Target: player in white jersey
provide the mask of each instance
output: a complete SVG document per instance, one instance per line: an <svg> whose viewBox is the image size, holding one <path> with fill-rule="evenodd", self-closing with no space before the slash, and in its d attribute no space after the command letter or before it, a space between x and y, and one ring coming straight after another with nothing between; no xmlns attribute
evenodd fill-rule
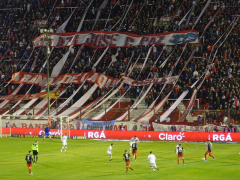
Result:
<svg viewBox="0 0 240 180"><path fill-rule="evenodd" d="M156 161L155 163L156 159L155 155L152 154L152 151L150 151L150 155L149 153L147 160L150 160L150 165L151 169L155 172L154 166L158 171L159 171L159 170L156 165Z"/></svg>
<svg viewBox="0 0 240 180"><path fill-rule="evenodd" d="M114 146L113 143L108 147L107 152L107 153L110 157L109 161L110 160L111 162L112 158L112 147Z"/></svg>
<svg viewBox="0 0 240 180"><path fill-rule="evenodd" d="M67 147L67 141L68 137L66 132L65 134L62 138L62 140L61 138L63 146L62 149L59 151L63 152L61 151L65 148L64 152L68 152L66 151Z"/></svg>
<svg viewBox="0 0 240 180"><path fill-rule="evenodd" d="M139 141L139 139L135 136L132 138L131 138L129 142L130 146L130 154L132 149L132 144L137 142L136 141L140 142Z"/></svg>

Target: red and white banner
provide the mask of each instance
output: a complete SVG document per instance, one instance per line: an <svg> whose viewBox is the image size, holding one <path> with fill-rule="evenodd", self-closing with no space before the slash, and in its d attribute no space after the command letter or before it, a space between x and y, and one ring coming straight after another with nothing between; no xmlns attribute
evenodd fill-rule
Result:
<svg viewBox="0 0 240 180"><path fill-rule="evenodd" d="M217 126L212 124L204 125L194 126L196 125L182 125L166 124L161 124L153 122L152 124L154 129L154 131L172 131L172 126L175 126L177 132L213 132L216 126L218 130L218 132L225 132L225 130L226 126ZM239 128L240 127L236 125L234 128L238 130Z"/></svg>
<svg viewBox="0 0 240 180"><path fill-rule="evenodd" d="M99 73L94 72L90 71L92 72L80 73L66 74L55 77L49 77L49 84L50 86L54 86L62 84L82 84L85 80L90 83L96 83L101 88L112 86L116 86L121 80L122 79L115 79L106 75ZM47 86L47 75L40 73L28 73L20 71L21 72L15 73L13 74L11 83L15 83L34 84L43 87L43 86Z"/></svg>
<svg viewBox="0 0 240 180"><path fill-rule="evenodd" d="M24 128L41 129L45 129L48 124L48 120L35 120L31 118L35 118L34 117L30 115L26 115L26 120L18 119L17 120L17 116L15 117L16 119L2 119L4 128L7 124L9 122L12 129L18 128L16 129ZM73 124L72 122L70 123L62 123L62 129L71 129L73 128Z"/></svg>
<svg viewBox="0 0 240 180"><path fill-rule="evenodd" d="M96 48L104 48L108 46L113 47L129 47L136 46L159 45L173 45L187 43L198 43L199 32L194 30L189 30L185 31L176 31L164 33L153 34L145 35L145 36L134 34L115 31L87 31L83 32L63 33L52 33L47 35L51 38L50 47L64 47L74 45L80 45L84 44L91 47ZM47 44L45 40L47 34L43 34L35 39L34 40L34 47L46 46Z"/></svg>
<svg viewBox="0 0 240 180"><path fill-rule="evenodd" d="M144 140L167 141L199 141L204 142L208 139L210 139L210 141L219 142L240 142L240 133L225 133L203 132L178 132L156 131L125 131L103 130L105 131L97 130L66 130L62 132L64 133L68 133L70 135L70 139L73 136L86 136L88 140L89 139L109 139L130 140L133 136L137 136L140 140ZM37 129L15 128L11 128L11 134L26 135L41 135L42 131L42 129ZM56 134L59 135L60 131L57 129L50 129L51 134L54 135ZM10 134L10 128L3 128L2 130L3 134Z"/></svg>
<svg viewBox="0 0 240 180"><path fill-rule="evenodd" d="M89 83L96 83L100 88L104 88L112 87L118 85L121 80L123 80L123 83L133 86L141 86L148 85L152 83L159 84L172 84L177 80L179 76L175 76L158 78L154 78L146 79L142 81L138 81L130 78L127 76L123 76L122 78L118 79L113 78L104 74L91 71L92 72L80 73L66 74L55 77L49 77L49 82L50 86L56 86L62 84L82 84L85 80ZM29 73L21 71L17 73L13 73L11 83L12 83L21 84L19 83L28 84L32 84L43 87L48 85L47 84L47 75L40 73Z"/></svg>
<svg viewBox="0 0 240 180"><path fill-rule="evenodd" d="M140 81L131 79L130 77L124 76L123 77L124 81L122 81L126 84L128 84L132 86L140 86L149 85L153 83L154 84L172 84L176 82L177 81L179 76L161 77L163 78L153 78L147 79Z"/></svg>

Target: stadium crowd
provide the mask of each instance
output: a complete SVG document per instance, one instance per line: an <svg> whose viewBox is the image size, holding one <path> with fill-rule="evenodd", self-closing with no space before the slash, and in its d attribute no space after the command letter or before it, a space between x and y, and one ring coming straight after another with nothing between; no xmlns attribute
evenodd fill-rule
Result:
<svg viewBox="0 0 240 180"><path fill-rule="evenodd" d="M199 34L202 38L193 58L180 76L177 86L167 85L157 102L165 97L172 88L174 88L170 98L177 99L185 89L190 89L186 98L190 98L193 90L189 87L205 72L207 76L197 95L200 100L200 104L209 104L209 110L231 110L232 117L236 118L235 114L239 111L240 71L240 38L238 35L240 28L239 21L235 26L227 38L220 47L213 62L208 61L210 54L212 58L218 46L213 47L212 55L210 52L214 44L223 34L227 29L230 30L231 24L240 12L240 2L235 0L227 0L222 9L218 13L211 24L204 33L204 28L223 3L220 1L214 1L209 5L201 19L195 27L194 22L200 14L207 1L206 0L198 2L193 11L189 20L184 20L179 27L178 23L189 10L196 1L182 0L118 0L109 0L105 8L101 10L101 14L95 26L94 25L96 16L102 1L94 0L87 12L81 31L99 30L128 32L142 35L149 34L188 30L192 28L199 31ZM77 31L78 26L90 1L90 0L11 0L2 0L0 3L0 73L1 95L11 94L18 85L12 83L5 87L6 84L11 78L12 73L22 71L30 72L34 59L38 57L37 63L34 66L33 73L38 73L41 69L47 57L45 48L33 48L32 40L42 34L40 29L50 29L55 32L62 23L65 22L76 7L76 9L65 30L67 32L73 32ZM134 51L134 57L132 63L136 61L139 54L142 53L139 63L143 63L150 46L142 47L120 48L109 48L102 60L96 68L92 69L93 65L103 53L104 49L95 49L85 46L76 62L69 73L95 71L105 73L111 77L118 78L129 72L128 65L131 56ZM146 65L141 73L139 68L135 68L130 75L131 78L141 80L151 77L160 77L167 76L174 65L174 71L172 75L179 75L195 47L195 45L188 44L176 68L174 64L183 50L184 45L170 46L163 50L163 46L154 46L151 52ZM50 73L54 66L62 57L67 52L67 48L55 48L50 57ZM144 101L149 105L155 100L161 90L162 85L154 84L154 85ZM60 74L64 74L68 72L73 62L76 53L80 47L76 46L71 52ZM125 85L118 94L122 94L130 87L128 95L132 98L136 98L142 89ZM86 83L74 98L74 101L78 100L93 84ZM108 91L99 89L92 95L90 102ZM73 84L62 97L67 97L79 87ZM25 85L18 94L25 94L31 85ZM160 67L161 63L167 58L170 53L171 55L165 67ZM35 93L40 92L41 88L37 86L32 89L30 93ZM170 21L162 24L161 17L171 17ZM108 65L112 60L112 56L117 54L116 59L108 69ZM171 107L169 102L165 104L164 108ZM160 60L154 65L155 61L160 54ZM44 68L42 72L46 74L48 69Z"/></svg>

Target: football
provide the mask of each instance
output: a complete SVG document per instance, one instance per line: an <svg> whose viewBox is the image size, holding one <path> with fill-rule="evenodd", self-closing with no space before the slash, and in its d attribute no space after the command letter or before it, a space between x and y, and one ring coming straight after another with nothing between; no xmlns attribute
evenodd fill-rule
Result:
<svg viewBox="0 0 240 180"><path fill-rule="evenodd" d="M203 162L205 159L206 158L202 158Z"/></svg>

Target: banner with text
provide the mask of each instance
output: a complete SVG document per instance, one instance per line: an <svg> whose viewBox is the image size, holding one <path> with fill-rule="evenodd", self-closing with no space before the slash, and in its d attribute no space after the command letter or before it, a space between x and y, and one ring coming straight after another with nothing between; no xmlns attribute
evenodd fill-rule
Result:
<svg viewBox="0 0 240 180"><path fill-rule="evenodd" d="M77 119L73 119L73 128L77 130L114 130L114 124L116 120L106 121L92 121L84 119L81 120Z"/></svg>
<svg viewBox="0 0 240 180"><path fill-rule="evenodd" d="M20 120L18 116L15 117L11 119L2 119L3 123L3 127L7 127L7 125L8 125L13 128L40 128L44 129L47 126L48 122L47 120L39 120L41 119L35 120L33 119L34 117L30 115L26 115L26 118ZM135 123L134 121L128 121L124 122L124 123L121 121L118 122L108 121L103 122L94 121L92 122L97 122L91 125L99 125L99 122L100 122L102 126L105 122L106 127L108 125L113 125L114 130L120 130L120 126L122 125L122 122L124 126L125 131L130 131L132 130ZM63 123L63 129L69 129L82 130L87 128L87 124L84 124L82 120L75 119L74 118L72 122L71 120L68 126L68 123ZM135 124L137 124L137 126L136 130L141 131L147 131L150 126L151 125L147 122L140 123L140 122ZM109 128L108 126L106 129Z"/></svg>
<svg viewBox="0 0 240 180"><path fill-rule="evenodd" d="M96 83L101 88L112 86L112 87L118 85L118 83L122 80L120 79L116 79L100 73L93 72L91 71L92 72L80 73L66 74L55 77L49 77L49 85L52 86L56 86L62 84L82 84L85 80L89 83L95 84ZM35 84L35 85L43 87L43 86L47 86L47 75L40 73L30 73L19 71L21 72L13 73L11 83L16 83L16 84L20 83L29 84Z"/></svg>
<svg viewBox="0 0 240 180"><path fill-rule="evenodd" d="M154 78L147 79L140 81L131 79L130 77L124 76L123 77L124 81L122 81L126 84L133 86L140 86L149 85L153 83L154 84L172 84L176 82L174 81L177 81L179 76L172 76L168 77Z"/></svg>
<svg viewBox="0 0 240 180"><path fill-rule="evenodd" d="M50 86L54 86L62 84L82 84L85 80L89 83L94 83L98 84L99 88L104 88L112 87L118 85L121 80L123 80L123 83L133 86L139 86L148 85L152 83L159 84L172 84L177 80L179 76L175 76L158 78L154 78L146 79L142 81L138 81L130 78L131 77L124 76L121 78L117 79L100 73L92 72L85 72L87 73L82 73L66 74L55 77L50 77L49 80L49 84ZM35 84L35 85L43 87L43 86L47 86L47 75L40 73L29 73L20 71L20 72L12 74L12 78L11 83L14 83L18 84L22 83L27 84Z"/></svg>
<svg viewBox="0 0 240 180"><path fill-rule="evenodd" d="M84 44L91 47L98 48L104 48L108 46L113 47L129 47L136 46L159 45L172 45L188 43L198 43L199 32L194 30L189 30L185 31L175 31L171 32L154 34L144 35L145 36L134 34L115 31L87 31L83 32L63 33L57 33L43 34L35 39L34 40L34 47L46 46L48 44L45 40L48 35L51 40L50 47L64 47L74 45L80 45Z"/></svg>
<svg viewBox="0 0 240 180"><path fill-rule="evenodd" d="M213 132L217 127L217 131L220 132L225 132L226 128L226 126L218 126L211 124L201 126L197 126L181 125L169 125L154 123L154 122L152 124L155 132L156 131L172 131L173 126L175 126L176 130L176 131L181 132ZM237 131L238 131L239 127L237 126L236 126L232 128L236 129L234 130ZM229 129L228 131L234 131L233 129Z"/></svg>
<svg viewBox="0 0 240 180"><path fill-rule="evenodd" d="M70 137L75 136L84 136L88 139L109 139L130 140L132 137L137 136L140 140L161 141L196 141L205 142L208 138L210 141L219 142L240 142L240 133L226 133L204 132L181 132L149 131L128 131L98 130L63 130L62 134L69 133ZM41 135L43 130L41 129L37 129L15 128L11 128L11 134L9 128L2 128L2 132L3 134L34 135ZM57 129L50 129L51 134L54 135L59 135L61 132Z"/></svg>
<svg viewBox="0 0 240 180"><path fill-rule="evenodd" d="M18 119L17 115L15 118L11 119L2 119L3 123L3 127L7 127L8 123L12 129L17 128L28 128L45 129L48 124L48 120L35 120L31 118L35 118L34 117L30 115L26 115L26 120ZM73 128L73 124L71 121L68 125L68 123L62 123L62 128L65 129L71 129ZM57 127L57 123L59 126L58 126L60 129L60 124L58 124L56 121L56 129Z"/></svg>

